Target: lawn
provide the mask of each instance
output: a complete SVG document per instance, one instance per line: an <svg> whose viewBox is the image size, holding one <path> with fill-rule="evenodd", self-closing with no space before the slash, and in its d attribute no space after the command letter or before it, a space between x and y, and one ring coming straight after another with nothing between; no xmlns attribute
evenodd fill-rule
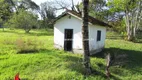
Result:
<svg viewBox="0 0 142 80"><path fill-rule="evenodd" d="M126 60L125 64L121 65L122 66L117 65L111 66L110 70L112 74L111 80L142 80L142 44L140 43L135 43L126 41L119 39L120 40L112 39L107 39L106 42L104 52L100 53L101 55L92 56L91 59L92 68L97 72L85 78L84 75L84 69L82 65L82 55L69 53L70 52L65 52L61 50L58 50L54 49L53 42L53 30L46 31L42 30L34 30L29 33L30 34L25 34L23 30L12 30L12 31L7 29L4 33L1 29L0 32L0 80L13 80L15 74L19 72L21 80L106 80L105 73L105 64L104 54L108 53L120 55L123 54L127 55L127 59L123 59L124 61ZM16 40L21 38L26 39L35 39L43 43L44 43L43 48L44 49L41 49L37 52L31 53L27 53L17 54L17 49L15 43Z"/></svg>

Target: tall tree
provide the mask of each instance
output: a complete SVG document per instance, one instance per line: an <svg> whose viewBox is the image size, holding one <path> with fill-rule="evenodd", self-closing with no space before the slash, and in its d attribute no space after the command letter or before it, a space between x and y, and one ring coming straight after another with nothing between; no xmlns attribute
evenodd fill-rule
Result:
<svg viewBox="0 0 142 80"><path fill-rule="evenodd" d="M106 8L106 0L90 0L89 3L90 7L89 5L89 11L90 15L95 17L96 18L100 20L104 20L105 18L105 16L107 16L108 11L107 13L108 10Z"/></svg>
<svg viewBox="0 0 142 80"><path fill-rule="evenodd" d="M137 30L140 25L142 14L141 16L142 12L142 1L140 0L109 0L108 3L109 6L111 11L114 12L124 13L125 21L126 29L128 38L126 38L130 41L131 41L135 39L136 30L136 28Z"/></svg>
<svg viewBox="0 0 142 80"><path fill-rule="evenodd" d="M48 2L43 2L45 3L41 3L40 8L41 6L40 13L41 17L43 20L43 24L44 28L48 29L46 28L48 27L53 27L52 23L53 23L54 18L55 20L55 10L56 10L52 5L52 3Z"/></svg>
<svg viewBox="0 0 142 80"><path fill-rule="evenodd" d="M82 35L83 41L82 39L83 47L84 61L84 65L86 73L86 75L92 74L91 73L91 67L90 58L89 45L89 38L88 25L88 12L89 0L83 0L83 7L82 18L83 22L82 31Z"/></svg>
<svg viewBox="0 0 142 80"><path fill-rule="evenodd" d="M34 11L38 11L37 12L41 9L40 8L34 1L30 0L7 0L5 1L10 2L8 3L12 5L14 10L17 12L22 8L26 10Z"/></svg>
<svg viewBox="0 0 142 80"><path fill-rule="evenodd" d="M10 17L12 13L11 8L11 6L4 0L0 0L0 15L1 23L0 24L3 25ZM3 27L3 32L4 30L4 25Z"/></svg>
<svg viewBox="0 0 142 80"><path fill-rule="evenodd" d="M89 3L89 14L94 17L100 20L106 20L106 16L108 15L108 11L106 3L106 0L90 0ZM78 7L78 5L76 6L78 12L82 11L81 10L82 6L83 8L82 3L80 3ZM79 8L80 10L78 11Z"/></svg>
<svg viewBox="0 0 142 80"><path fill-rule="evenodd" d="M15 11L18 11L16 5L15 4L16 0L5 0L10 6L11 4L11 9L13 9L14 7Z"/></svg>
<svg viewBox="0 0 142 80"><path fill-rule="evenodd" d="M26 30L25 31L25 33L29 33L29 32L32 28L33 27L38 25L37 19L37 15L34 15L32 12L23 10L22 8L21 11L20 9L18 14L14 13L14 14L5 24L5 26L9 26L11 28L18 28Z"/></svg>

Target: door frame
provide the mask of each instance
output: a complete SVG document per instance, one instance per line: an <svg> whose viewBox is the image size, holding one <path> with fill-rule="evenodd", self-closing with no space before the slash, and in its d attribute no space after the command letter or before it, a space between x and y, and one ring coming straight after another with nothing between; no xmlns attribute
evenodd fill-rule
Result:
<svg viewBox="0 0 142 80"><path fill-rule="evenodd" d="M73 49L73 29L64 29L64 50L67 51L72 51ZM68 32L71 33L71 37L69 38L67 38L68 36L67 37ZM70 45L70 50L68 47L69 43Z"/></svg>

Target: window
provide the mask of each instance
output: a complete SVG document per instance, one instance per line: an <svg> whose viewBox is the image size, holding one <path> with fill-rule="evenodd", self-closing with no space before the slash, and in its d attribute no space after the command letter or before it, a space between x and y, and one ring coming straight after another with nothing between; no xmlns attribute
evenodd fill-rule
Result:
<svg viewBox="0 0 142 80"><path fill-rule="evenodd" d="M99 29L97 32L97 41L101 41L101 31Z"/></svg>

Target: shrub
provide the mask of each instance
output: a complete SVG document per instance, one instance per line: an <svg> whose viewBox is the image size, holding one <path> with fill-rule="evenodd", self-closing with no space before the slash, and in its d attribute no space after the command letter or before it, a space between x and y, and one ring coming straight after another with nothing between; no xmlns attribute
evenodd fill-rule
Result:
<svg viewBox="0 0 142 80"><path fill-rule="evenodd" d="M5 39L4 41L3 39L3 44L6 45L13 45L14 43L14 41L9 39Z"/></svg>
<svg viewBox="0 0 142 80"><path fill-rule="evenodd" d="M16 48L19 54L20 53L30 53L37 52L42 49L44 49L44 43L43 42L38 40L39 39L34 38L36 39L30 39L32 38L26 39L20 38L16 40Z"/></svg>

